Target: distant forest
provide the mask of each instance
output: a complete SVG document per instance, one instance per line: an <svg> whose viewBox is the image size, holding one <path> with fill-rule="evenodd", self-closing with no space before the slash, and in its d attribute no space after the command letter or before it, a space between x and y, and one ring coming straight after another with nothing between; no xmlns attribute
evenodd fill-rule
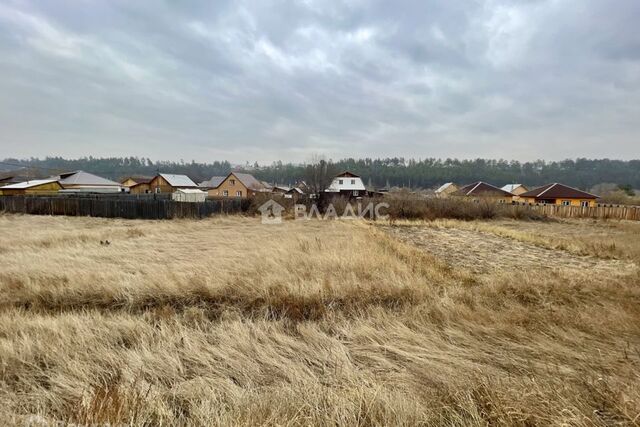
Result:
<svg viewBox="0 0 640 427"><path fill-rule="evenodd" d="M640 188L640 160L625 161L604 159L591 160L587 159L524 162L486 159L465 160L428 158L420 160L399 158L367 159L345 159L331 163L334 171L348 170L362 176L365 183L379 188L384 186L418 188L432 188L446 182L465 184L480 180L500 186L509 183L521 183L531 186L541 185L551 182L560 182L583 189L588 189L600 183L613 183ZM217 161L213 163L154 162L149 159L133 157L119 158L94 158L66 159L59 157L48 157L44 159L5 159L0 164L0 170L13 170L24 167L41 176L46 176L79 169L116 180L132 175L153 175L158 172L185 174L197 182L233 171L245 171L251 173L259 179L276 184L292 185L305 177L306 165L277 162L270 165L248 164L244 166L233 166L229 161Z"/></svg>

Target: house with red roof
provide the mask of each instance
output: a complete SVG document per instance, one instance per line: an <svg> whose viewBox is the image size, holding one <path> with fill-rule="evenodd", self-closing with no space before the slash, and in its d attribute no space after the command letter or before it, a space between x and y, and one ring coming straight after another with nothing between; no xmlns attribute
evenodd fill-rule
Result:
<svg viewBox="0 0 640 427"><path fill-rule="evenodd" d="M532 204L549 204L569 206L575 206L592 207L596 206L596 201L599 197L590 193L558 183L551 183L519 195L519 201Z"/></svg>

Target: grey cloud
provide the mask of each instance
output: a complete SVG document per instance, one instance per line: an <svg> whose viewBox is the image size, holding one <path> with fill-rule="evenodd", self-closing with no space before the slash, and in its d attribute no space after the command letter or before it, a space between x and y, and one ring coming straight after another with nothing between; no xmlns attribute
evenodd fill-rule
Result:
<svg viewBox="0 0 640 427"><path fill-rule="evenodd" d="M70 1L7 2L0 6L0 118L3 131L0 156L91 155L137 155L159 159L183 159L244 161L305 160L313 153L323 153L332 158L394 155L411 156L535 158L592 157L636 158L640 97L640 34L636 29L640 6L635 0L622 0L613 5L599 1L420 0L393 2L383 1L255 1L211 2L189 1L100 2L89 6Z"/></svg>

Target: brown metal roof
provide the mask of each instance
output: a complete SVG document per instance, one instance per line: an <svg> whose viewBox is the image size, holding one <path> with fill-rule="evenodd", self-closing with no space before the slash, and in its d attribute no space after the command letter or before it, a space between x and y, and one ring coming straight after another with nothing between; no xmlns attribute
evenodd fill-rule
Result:
<svg viewBox="0 0 640 427"><path fill-rule="evenodd" d="M356 178L360 177L360 176L353 173L349 171L345 171L335 176L336 177L351 177Z"/></svg>
<svg viewBox="0 0 640 427"><path fill-rule="evenodd" d="M599 196L594 195L581 190L558 183L552 183L521 194L520 197L527 197L543 199L560 199L564 198L569 199L597 199Z"/></svg>

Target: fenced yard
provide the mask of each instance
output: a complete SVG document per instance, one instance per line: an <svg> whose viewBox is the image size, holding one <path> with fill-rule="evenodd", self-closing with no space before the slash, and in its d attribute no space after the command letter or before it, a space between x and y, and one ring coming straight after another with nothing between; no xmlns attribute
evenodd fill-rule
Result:
<svg viewBox="0 0 640 427"><path fill-rule="evenodd" d="M389 213L392 219L409 219L432 220L442 218L468 220L505 218L540 220L546 217L557 218L575 218L608 219L640 221L640 207L636 206L614 205L600 205L592 207L554 205L548 204L525 204L521 203L507 204L499 204L489 199L475 201L464 198L419 198L403 195L385 197L381 200L389 204Z"/></svg>
<svg viewBox="0 0 640 427"><path fill-rule="evenodd" d="M238 213L247 207L247 201L238 199L224 199L208 200L198 203L178 202L166 197L110 196L77 196L0 196L0 211L16 213L43 215L85 216L111 218L143 219L204 218L223 213Z"/></svg>
<svg viewBox="0 0 640 427"><path fill-rule="evenodd" d="M223 213L229 214L249 211L255 213L255 207L270 199L271 195L253 200L229 198L208 199L204 202L179 202L172 200L170 194L139 194L79 195L68 195L40 196L0 196L0 212L45 215L85 216L111 218L142 219L204 218ZM395 219L432 219L441 218L464 219L485 219L503 217L536 219L544 217L571 218L614 219L640 221L640 206L603 205L588 207L552 205L497 204L488 202L473 203L469 201L445 199L422 199L393 197L374 200L390 203L389 214ZM347 199L337 200L330 200L341 213ZM291 201L280 198L275 199L289 211L293 208Z"/></svg>
<svg viewBox="0 0 640 427"><path fill-rule="evenodd" d="M619 219L640 221L640 207L636 206L606 206L602 205L594 207L566 206L556 205L545 205L544 204L528 206L514 205L515 208L522 208L534 210L543 215L552 217L569 218L583 218L606 219Z"/></svg>

